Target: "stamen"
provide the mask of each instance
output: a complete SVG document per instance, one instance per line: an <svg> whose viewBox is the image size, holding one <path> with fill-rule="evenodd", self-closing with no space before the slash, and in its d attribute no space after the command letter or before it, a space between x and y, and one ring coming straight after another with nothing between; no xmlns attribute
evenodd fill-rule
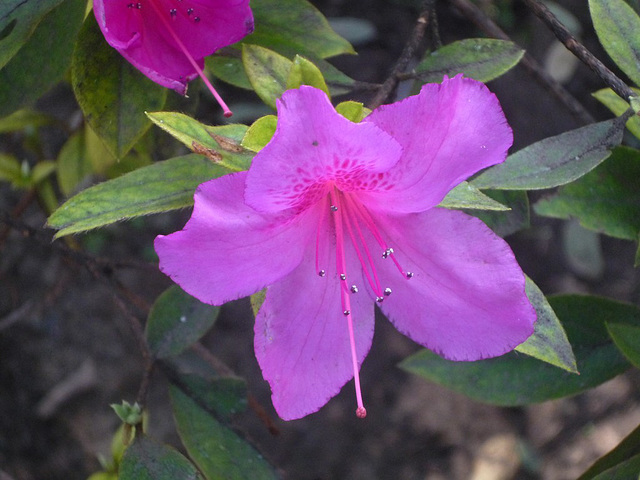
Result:
<svg viewBox="0 0 640 480"><path fill-rule="evenodd" d="M342 281L340 286L341 300L344 314L347 318L352 364L354 375L355 390L357 403L358 407L355 414L360 418L366 417L366 411L363 404L360 383L358 363L356 351L353 323L351 312L350 297L344 283L346 279L346 273L340 274ZM336 214L334 218L335 231L336 235L336 260L338 272L346 272L346 262L344 246L344 232L342 215L340 209L335 209ZM331 188L330 195L332 205L339 206L339 194L335 188Z"/></svg>
<svg viewBox="0 0 640 480"><path fill-rule="evenodd" d="M363 235L356 217L352 217L351 209L347 205L344 209L346 215L348 215L346 226L358 258L363 268L363 271L372 289L376 295L380 296L382 288L368 247ZM352 223L354 225L357 233L366 255L368 263L373 274L373 280L367 267L367 263L363 257L353 232L351 225Z"/></svg>
<svg viewBox="0 0 640 480"><path fill-rule="evenodd" d="M384 251L383 258L391 257L396 267L402 275L410 279L413 275L409 276L409 272L404 271L395 257L393 248L388 247L388 246L382 237L368 211L357 201L352 200L348 195L344 196L349 200L354 209L361 217L364 220L365 224L369 229Z"/></svg>
<svg viewBox="0 0 640 480"><path fill-rule="evenodd" d="M351 286L351 289L350 289L352 293L358 293L359 290L357 286L355 284Z"/></svg>
<svg viewBox="0 0 640 480"><path fill-rule="evenodd" d="M391 288L387 287L386 289L385 287L384 294L386 296L390 296L392 292Z"/></svg>
<svg viewBox="0 0 640 480"><path fill-rule="evenodd" d="M315 266L317 273L318 271L319 276L324 277L326 273L324 269L319 269L319 250L320 238L322 227L324 223L325 217L326 216L324 207L323 209L322 207L316 233L316 243L315 262Z"/></svg>
<svg viewBox="0 0 640 480"><path fill-rule="evenodd" d="M210 91L223 110L225 117L230 117L233 115L231 111L207 78L184 44L177 35L173 29L169 21L165 17L159 6L153 0L149 2L155 10L167 30L185 56L189 62L203 81ZM194 20L196 22L200 21L199 17L195 17Z"/></svg>

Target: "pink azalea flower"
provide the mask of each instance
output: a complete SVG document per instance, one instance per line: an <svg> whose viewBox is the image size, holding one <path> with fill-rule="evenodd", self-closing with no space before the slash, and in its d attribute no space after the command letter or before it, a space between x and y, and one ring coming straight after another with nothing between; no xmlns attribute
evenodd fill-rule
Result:
<svg viewBox="0 0 640 480"><path fill-rule="evenodd" d="M479 220L461 212L436 207L448 191L475 172L504 160L513 136L497 100L482 83L459 77L424 86L419 95L376 109L363 122L356 124L337 114L323 91L304 86L284 93L278 104L278 126L272 141L256 155L249 171L228 175L198 186L193 215L182 231L155 239L161 269L191 295L216 306L267 287L266 299L257 316L255 326L255 352L265 378L271 384L273 404L282 419L296 419L318 410L353 377L355 381L358 417L366 415L357 372L372 343L375 303L400 331L418 343L451 360L474 360L503 355L532 335L536 315L524 292L525 278L508 245Z"/></svg>
<svg viewBox="0 0 640 480"><path fill-rule="evenodd" d="M117 50L133 65L153 81L184 95L187 88L187 83L199 75L206 84L225 111L225 115L229 116L230 112L202 71L205 57L222 48L238 41L253 31L253 19L248 0L94 0L93 6L96 19L108 43Z"/></svg>

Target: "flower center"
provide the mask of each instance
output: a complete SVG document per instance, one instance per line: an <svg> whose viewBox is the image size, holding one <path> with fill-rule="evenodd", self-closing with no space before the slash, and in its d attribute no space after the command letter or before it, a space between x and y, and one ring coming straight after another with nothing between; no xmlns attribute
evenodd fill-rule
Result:
<svg viewBox="0 0 640 480"><path fill-rule="evenodd" d="M224 116L228 118L232 116L232 112L210 82L200 67L173 28L170 20L175 20L179 14L183 15L192 20L195 26L200 22L200 18L192 7L185 8L184 12L180 11L176 8L172 8L167 11L163 11L154 0L149 0L147 3L153 8L165 28L196 72L205 84L223 110ZM143 2L134 2L127 4L128 8L133 9L142 10L143 6ZM179 0L180 4L183 1Z"/></svg>
<svg viewBox="0 0 640 480"><path fill-rule="evenodd" d="M405 272L400 265L394 254L394 250L385 242L367 210L358 200L348 193L341 192L334 186L330 186L328 197L329 203L329 211L333 222L336 239L336 269L340 283L341 305L342 311L347 320L357 404L356 415L360 418L366 417L366 410L363 403L360 384L358 362L355 341L351 303L351 296L358 293L360 288L355 284L349 285L346 257L345 242L347 238L351 242L364 274L376 298L376 302L381 303L393 292L387 287L383 289L368 245L365 239L363 228L367 228L382 249L382 255L383 259L391 258L398 270L408 280L414 275L410 272ZM326 217L326 208L323 212L319 221L316 240L316 270L322 278L326 275L325 270L319 268L320 233Z"/></svg>

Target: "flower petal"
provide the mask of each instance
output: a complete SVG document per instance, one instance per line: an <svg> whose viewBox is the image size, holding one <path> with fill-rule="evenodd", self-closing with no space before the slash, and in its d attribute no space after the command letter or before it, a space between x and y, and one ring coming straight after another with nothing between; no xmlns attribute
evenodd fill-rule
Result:
<svg viewBox="0 0 640 480"><path fill-rule="evenodd" d="M248 176L246 198L248 204L261 211L272 212L293 208L302 209L315 203L328 192L327 185L332 182L342 191L368 190L376 187L378 173L387 171L396 164L400 157L401 147L397 142L373 124L353 123L336 112L325 93L312 87L303 86L298 89L287 91L278 102L278 125L271 142L255 156Z"/></svg>
<svg viewBox="0 0 640 480"><path fill-rule="evenodd" d="M177 91L183 95L186 91L186 83L198 75L195 70L169 31L165 24L169 24L175 33L201 68L204 64L204 57L227 45L234 43L253 31L253 19L248 0L185 0L178 2L167 0L153 0L155 7L150 1L114 0L94 0L94 12L99 25L108 43L118 50L125 58L149 78L159 84ZM165 13L165 18L160 18L159 12Z"/></svg>
<svg viewBox="0 0 640 480"><path fill-rule="evenodd" d="M300 263L308 243L315 240L317 220L312 209L298 216L288 216L273 214L262 214L247 206L243 199L246 171L212 180L199 186L195 194L195 204L192 216L183 229L167 236L158 236L155 241L155 248L160 260L160 269L191 295L206 303L217 305L254 293L291 272Z"/></svg>
<svg viewBox="0 0 640 480"><path fill-rule="evenodd" d="M506 242L497 236L479 220L461 212L436 208L423 213L398 216L375 214L376 221L395 252L396 257L403 268L415 274L411 279L405 279L388 259L379 262L381 274L392 290L392 295L383 302L381 309L400 331L422 345L450 360L476 360L502 355L526 340L533 332L536 314L525 294L525 277Z"/></svg>
<svg viewBox="0 0 640 480"><path fill-rule="evenodd" d="M317 411L339 392L343 385L353 377L353 371L347 321L341 305L340 286L335 266L336 260L329 257L335 250L335 238L332 248L322 248L325 260L320 263L326 271L326 276L320 277L315 270L315 253L310 251L300 265L291 274L268 288L265 302L257 315L255 327L255 353L265 378L271 385L273 404L280 417L286 420L296 419ZM371 346L374 327L374 314L373 303L366 292L350 295L356 349L359 365L364 360ZM353 260L356 255L349 251L347 270L348 281L360 285L364 284L359 263ZM324 239L328 238L329 233L325 230Z"/></svg>
<svg viewBox="0 0 640 480"><path fill-rule="evenodd" d="M397 165L386 174L385 181L394 186L389 189L363 193L360 200L375 209L398 213L406 213L424 211L438 204L451 189L473 174L484 168L504 161L508 149L512 143L512 133L496 97L482 83L458 76L452 79L445 78L442 84L428 84L422 87L420 94L390 105L382 106L371 113L364 121L378 126L399 142L403 148L403 155Z"/></svg>

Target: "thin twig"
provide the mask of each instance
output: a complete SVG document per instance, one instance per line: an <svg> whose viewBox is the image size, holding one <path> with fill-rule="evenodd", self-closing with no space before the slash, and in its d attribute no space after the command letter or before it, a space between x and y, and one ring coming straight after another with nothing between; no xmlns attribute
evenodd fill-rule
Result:
<svg viewBox="0 0 640 480"><path fill-rule="evenodd" d="M534 80L558 99L579 123L585 125L593 123L595 120L576 98L571 95L564 87L550 76L544 70L533 57L525 53L519 65L521 65ZM455 6L459 11L479 28L487 34L492 37L504 40L511 41L510 37L502 30L476 6L467 0L450 0L451 4Z"/></svg>
<svg viewBox="0 0 640 480"><path fill-rule="evenodd" d="M405 72L416 51L423 39L429 22L430 13L432 9L433 0L425 0L422 5L422 9L412 33L392 71L388 78L382 85L373 99L369 104L369 108L374 109L386 102L399 83L399 75Z"/></svg>
<svg viewBox="0 0 640 480"><path fill-rule="evenodd" d="M547 7L536 0L525 0L525 2L537 17L541 19L564 45L570 51L580 60L586 65L619 96L627 102L632 97L636 95L627 85L581 44L555 16Z"/></svg>

